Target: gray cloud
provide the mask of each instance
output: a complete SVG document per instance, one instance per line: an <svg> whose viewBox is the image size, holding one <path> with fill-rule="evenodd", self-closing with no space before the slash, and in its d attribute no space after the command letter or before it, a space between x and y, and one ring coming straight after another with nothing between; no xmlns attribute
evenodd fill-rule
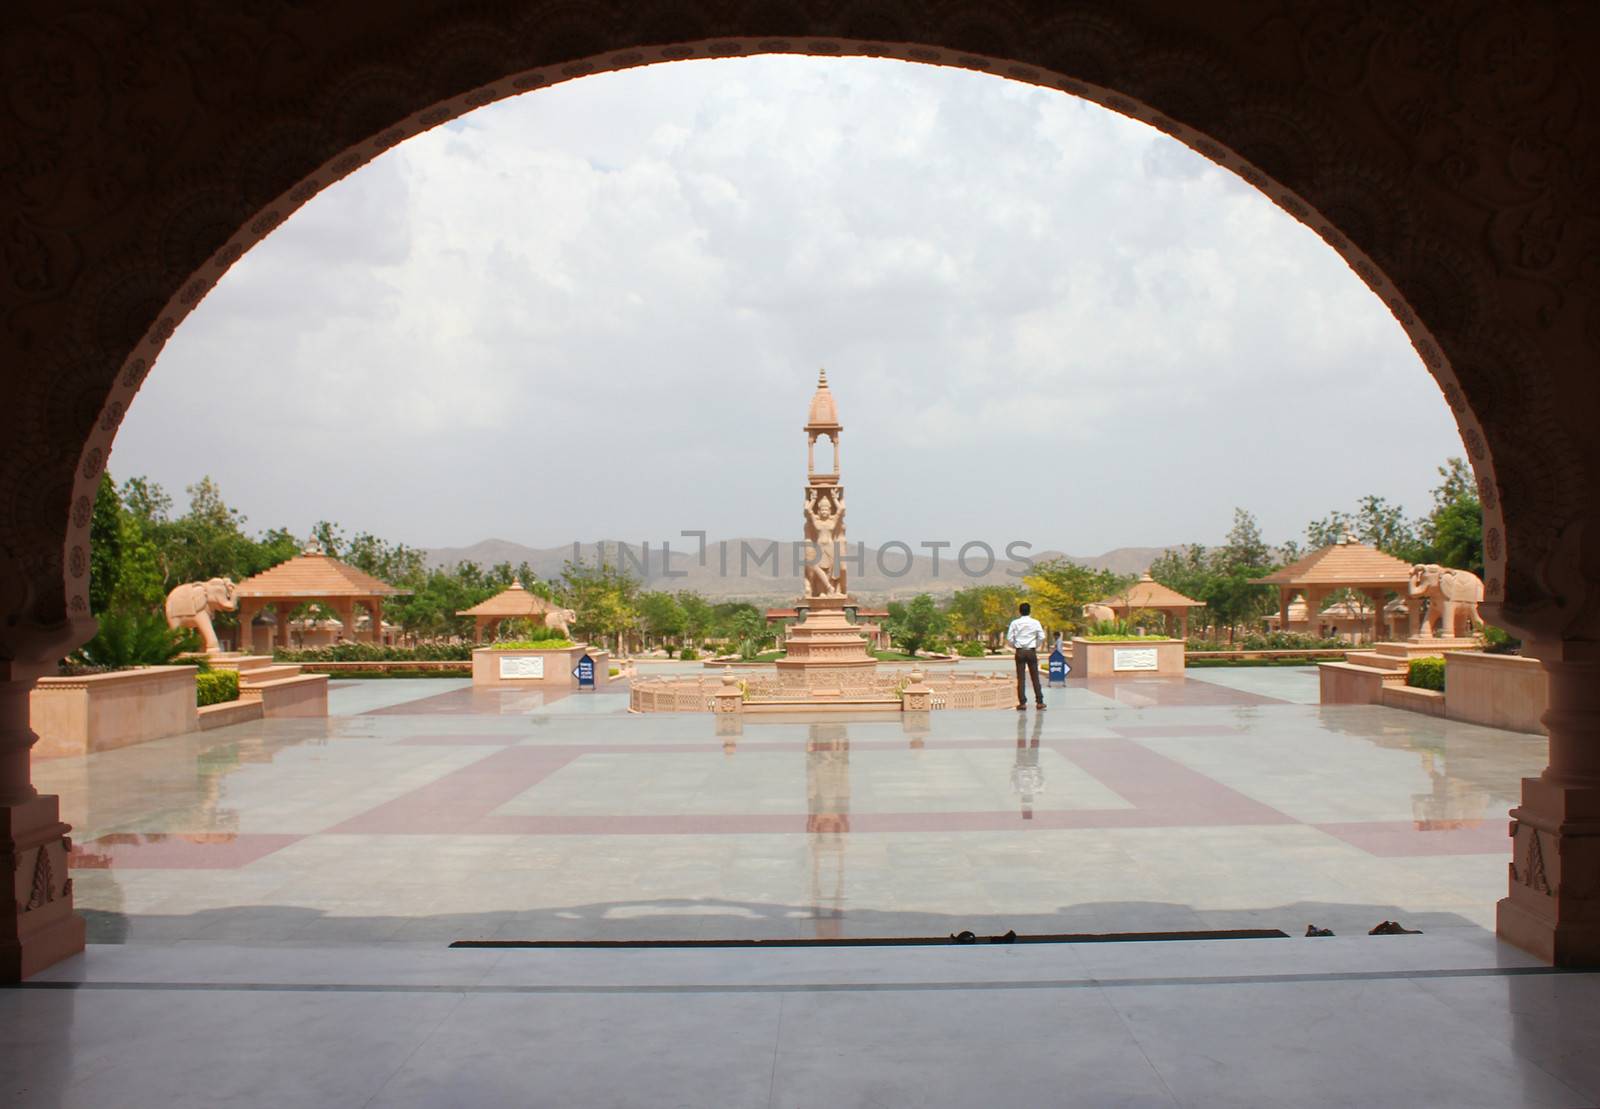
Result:
<svg viewBox="0 0 1600 1109"><path fill-rule="evenodd" d="M491 535L543 545L598 535L653 539L692 527L723 535L792 534L804 459L799 427L819 366L827 366L842 408L853 536L1016 539L1077 551L1220 537L1236 503L1255 510L1271 539L1297 534L1309 517L1376 491L1422 510L1437 462L1461 450L1444 402L1388 311L1320 240L1243 183L1153 130L1066 96L980 75L882 61L781 58L677 64L589 78L489 107L403 145L318 197L239 263L174 337L122 430L111 465L118 477L144 472L175 489L209 471L255 524L305 529L321 516L419 545L463 544Z"/></svg>

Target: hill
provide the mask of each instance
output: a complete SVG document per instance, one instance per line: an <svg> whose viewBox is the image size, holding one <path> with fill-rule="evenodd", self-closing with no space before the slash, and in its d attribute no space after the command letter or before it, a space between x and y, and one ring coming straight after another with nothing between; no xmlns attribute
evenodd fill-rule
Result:
<svg viewBox="0 0 1600 1109"><path fill-rule="evenodd" d="M673 546L669 562L661 545L602 541L607 558L642 578L648 590L693 590L713 598L776 602L792 599L800 590L800 565L805 553L789 541L743 537L707 542L703 565L697 544L687 539L688 550ZM882 548L866 545L860 567L847 561L850 591L864 601L902 600L923 592L938 596L977 584L1016 584L1029 565L1019 560L1007 560L999 550L991 567L981 548L968 550L964 569L957 561L957 551L939 550L937 564L931 553L911 553L901 544L887 544ZM429 566L449 566L467 560L486 567L505 562L517 565L526 562L540 579L558 578L565 562L576 556L593 562L602 546L592 542L540 549L491 537L468 546L426 549ZM1129 575L1144 571L1167 547L1123 547L1092 556L1076 556L1053 550L1017 552L1036 562L1059 557L1093 568Z"/></svg>

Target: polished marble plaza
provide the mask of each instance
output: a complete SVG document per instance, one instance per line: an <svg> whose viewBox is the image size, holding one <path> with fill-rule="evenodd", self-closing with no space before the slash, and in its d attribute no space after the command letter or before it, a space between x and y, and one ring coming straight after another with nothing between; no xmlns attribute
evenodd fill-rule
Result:
<svg viewBox="0 0 1600 1109"><path fill-rule="evenodd" d="M1521 777L1543 767L1543 740L1376 707L1318 707L1314 671L1192 670L1187 678L1076 682L1049 692L1049 710L726 722L707 715L628 715L625 694L488 693L445 680L338 683L328 720L271 721L35 766L39 787L60 793L76 831L73 883L92 930L89 950L0 993L0 1103L22 1107L644 1107L1297 1106L1586 1107L1600 1103L1600 974L1556 971L1494 940L1491 909L1506 885L1506 816ZM454 939L540 940L927 937L970 929L982 935L1281 929L1285 938L754 948L452 948ZM1385 918L1422 934L1367 936ZM1306 939L1309 922L1337 935Z"/></svg>
<svg viewBox="0 0 1600 1109"><path fill-rule="evenodd" d="M1300 936L1311 923L1353 936L1388 918L1428 932L1489 930L1506 881L1507 817L1522 778L1543 768L1544 740L1380 707L1317 705L1314 669L1191 669L1185 679L1076 680L1048 692L1048 711L721 720L708 715L629 715L626 692L547 694L476 689L455 679L333 682L328 719L264 721L35 766L37 787L62 796L64 817L75 826L72 879L93 943L352 944L502 940L830 938L1158 932L1271 927Z"/></svg>

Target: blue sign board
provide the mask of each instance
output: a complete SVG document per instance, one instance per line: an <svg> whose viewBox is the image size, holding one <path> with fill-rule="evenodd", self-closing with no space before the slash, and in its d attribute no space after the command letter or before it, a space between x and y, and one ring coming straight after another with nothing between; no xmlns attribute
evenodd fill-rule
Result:
<svg viewBox="0 0 1600 1109"><path fill-rule="evenodd" d="M580 688L586 687L591 688L595 687L595 662L591 656L585 654L579 660L572 672L576 678Z"/></svg>
<svg viewBox="0 0 1600 1109"><path fill-rule="evenodd" d="M1048 681L1053 684L1059 681L1064 683L1070 668L1062 651L1058 647L1050 653L1048 660Z"/></svg>

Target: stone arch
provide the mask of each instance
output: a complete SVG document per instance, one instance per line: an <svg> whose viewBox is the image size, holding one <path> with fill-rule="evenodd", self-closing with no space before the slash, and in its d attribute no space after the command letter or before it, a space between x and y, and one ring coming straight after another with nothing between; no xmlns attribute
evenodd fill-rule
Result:
<svg viewBox="0 0 1600 1109"><path fill-rule="evenodd" d="M552 3L519 15L469 9L406 14L373 41L361 41L355 3L332 34L308 41L290 21L176 29L165 50L204 54L219 41L235 45L199 64L183 117L199 160L176 156L172 173L145 166L150 188L126 196L116 236L59 229L77 181L58 173L61 200L23 211L20 234L35 236L34 271L37 291L9 315L25 323L66 312L51 341L26 359L35 368L20 400L35 431L0 472L0 527L29 549L15 551L37 621L86 614L86 513L122 414L174 328L241 255L319 191L406 138L492 101L588 74L680 59L787 53L892 57L988 72L1081 96L1158 128L1242 177L1326 240L1394 312L1447 397L1485 496L1489 600L1512 622L1561 601L1547 570L1564 522L1580 515L1579 460L1555 407L1539 333L1550 314L1573 311L1542 284L1567 259L1548 233L1562 196L1547 164L1554 156L1503 130L1504 150L1451 146L1465 120L1375 95L1399 78L1443 80L1405 52L1407 16L1369 14L1357 28L1336 27L1318 14L1267 21L1247 48L1225 46L1226 35L1174 34L1186 22L1178 5L1150 2L1127 14L1088 4L1050 6L904 2L859 6L840 16L823 4L737 5L715 17L699 5L653 4L636 13L594 4ZM241 44L262 41L298 49L306 91L296 98L253 95L250 79L221 73ZM1526 82L1472 96L1458 114L1493 117L1511 95L1570 120L1573 76L1563 71L1529 89ZM88 81L103 101L40 123L75 126L104 112L134 124L140 97L124 75L104 66ZM1516 192L1526 214L1447 218L1446 201L1509 199ZM1402 124L1426 136L1435 157L1403 157L1387 132ZM1495 17L1454 12L1464 44L1480 43ZM37 23L20 37L23 50L52 39ZM1328 49L1327 36L1362 49L1358 60ZM1351 128L1352 98L1361 110L1368 133ZM1533 320L1513 310L1532 297ZM1472 250L1487 235L1494 251Z"/></svg>
<svg viewBox="0 0 1600 1109"><path fill-rule="evenodd" d="M1584 74L1600 37L1600 13L1588 9L1299 5L1270 10L1150 0L1114 5L1092 0L704 0L367 3L179 9L90 0L69 7L24 0L0 46L0 184L9 203L0 212L0 410L11 434L0 464L0 656L14 688L39 661L87 636L87 539L92 496L123 413L175 326L243 253L313 195L407 137L494 100L593 73L681 59L772 53L878 56L966 68L1058 89L1151 124L1250 182L1328 242L1397 315L1456 416L1484 498L1490 618L1559 645L1600 640L1600 453L1593 431L1600 409L1600 220L1591 203L1600 169L1579 157L1600 130ZM1600 662L1552 672L1552 782L1600 784L1600 702L1590 693ZM0 804L28 798L26 726L0 722ZM1600 916L1579 882L1580 917Z"/></svg>

